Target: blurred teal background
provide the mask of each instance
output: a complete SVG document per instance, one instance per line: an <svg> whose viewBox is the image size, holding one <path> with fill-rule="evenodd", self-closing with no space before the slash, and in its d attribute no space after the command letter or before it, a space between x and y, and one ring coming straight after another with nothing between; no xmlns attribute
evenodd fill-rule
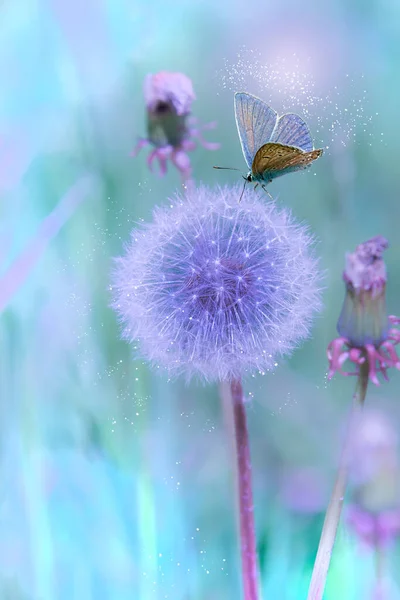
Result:
<svg viewBox="0 0 400 600"><path fill-rule="evenodd" d="M195 180L213 184L237 181L238 173L212 170L213 164L245 168L233 116L233 90L244 89L267 100L280 112L292 109L307 117L317 145L329 148L309 172L280 178L269 189L316 233L322 268L326 270L324 307L309 341L273 373L244 382L252 400L248 407L252 449L256 516L263 599L297 600L305 597L355 381L337 376L327 384L325 347L333 337L344 293L341 277L345 252L378 233L392 242L387 255L389 313L400 314L399 177L399 115L400 5L392 0L364 2L339 0L320 3L188 0L137 2L126 0L4 0L0 5L0 200L0 299L1 485L0 508L0 600L162 600L240 600L241 592L232 469L233 460L224 411L216 387L170 382L151 371L120 338L116 318L110 308L109 277L113 257L120 254L136 221L151 219L153 206L165 203L180 185L179 173L170 166L162 180L148 172L144 151L135 159L128 157L138 136L145 136L144 76L162 70L181 71L192 79L197 98L192 113L203 122L217 120L218 128L204 136L222 145L215 153L199 148L191 154ZM326 589L326 600L359 600L371 597L374 581L373 556L342 523ZM368 405L386 411L397 430L400 422L399 373L391 373L391 383L369 390ZM400 550L395 546L385 561L392 599L398 598Z"/></svg>

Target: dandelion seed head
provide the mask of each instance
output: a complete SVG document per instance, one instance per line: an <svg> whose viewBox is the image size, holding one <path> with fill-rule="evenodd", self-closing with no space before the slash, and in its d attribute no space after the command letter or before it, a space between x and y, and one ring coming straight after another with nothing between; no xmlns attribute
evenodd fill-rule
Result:
<svg viewBox="0 0 400 600"><path fill-rule="evenodd" d="M124 336L128 341L140 340L141 353L156 364L164 367L172 374L184 373L189 380L194 375L206 380L223 380L239 377L250 371L266 371L274 368L277 357L291 352L309 333L313 315L320 306L319 272L313 248L313 240L304 226L295 222L288 211L267 203L253 190L246 190L240 203L241 186L213 188L202 186L187 193L187 197L176 196L171 207L156 209L152 223L135 230L123 256L117 260L113 276L113 305L121 320Z"/></svg>

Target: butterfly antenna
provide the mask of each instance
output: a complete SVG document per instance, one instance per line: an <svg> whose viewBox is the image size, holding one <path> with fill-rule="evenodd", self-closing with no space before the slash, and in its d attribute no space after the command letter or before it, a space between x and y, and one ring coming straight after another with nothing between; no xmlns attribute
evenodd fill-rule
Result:
<svg viewBox="0 0 400 600"><path fill-rule="evenodd" d="M238 171L241 169L233 168L223 167L217 166L213 166L214 169L227 170L234 170Z"/></svg>

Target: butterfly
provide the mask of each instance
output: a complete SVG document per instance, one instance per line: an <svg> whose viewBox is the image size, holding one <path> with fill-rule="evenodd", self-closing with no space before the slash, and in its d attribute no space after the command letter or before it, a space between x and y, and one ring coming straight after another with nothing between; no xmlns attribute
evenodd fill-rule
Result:
<svg viewBox="0 0 400 600"><path fill-rule="evenodd" d="M245 179L246 181L260 183L263 187L277 177L308 168L313 162L322 155L324 149L314 149L313 142L307 124L297 114L289 113L278 117L277 112L260 99L245 92L236 92L234 98L235 117L242 149L249 171Z"/></svg>

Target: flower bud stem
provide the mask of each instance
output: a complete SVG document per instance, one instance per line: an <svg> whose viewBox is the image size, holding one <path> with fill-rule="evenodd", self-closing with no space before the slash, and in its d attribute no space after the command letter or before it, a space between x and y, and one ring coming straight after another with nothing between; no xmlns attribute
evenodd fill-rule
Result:
<svg viewBox="0 0 400 600"><path fill-rule="evenodd" d="M383 600L388 597L385 593L385 551L383 545L376 539L375 546L375 567L376 583L373 598L375 600Z"/></svg>
<svg viewBox="0 0 400 600"><path fill-rule="evenodd" d="M237 470L237 482L239 498L240 531L243 585L244 589L244 600L258 600L258 588L257 561L253 499L251 477L251 462L248 432L242 384L240 380L234 380L231 384L231 390L233 406L234 425L236 444Z"/></svg>
<svg viewBox="0 0 400 600"><path fill-rule="evenodd" d="M332 553L342 509L346 489L350 444L354 430L357 425L357 421L365 400L368 384L369 366L367 358L359 367L359 373L356 390L354 395L351 413L346 436L340 460L336 479L329 504L327 509L314 566L307 598L307 600L322 600Z"/></svg>

